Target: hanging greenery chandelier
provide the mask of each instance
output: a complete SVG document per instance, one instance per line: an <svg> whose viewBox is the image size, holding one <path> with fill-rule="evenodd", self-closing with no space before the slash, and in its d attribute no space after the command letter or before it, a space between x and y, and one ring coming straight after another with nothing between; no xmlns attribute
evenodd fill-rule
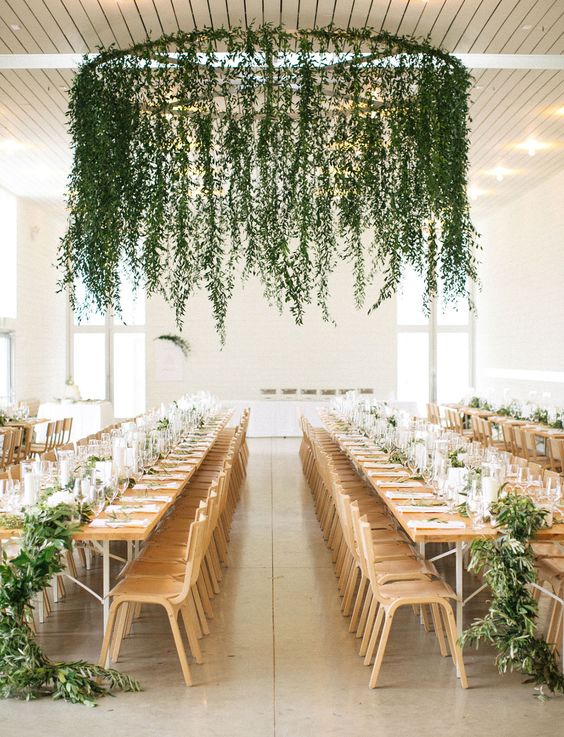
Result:
<svg viewBox="0 0 564 737"><path fill-rule="evenodd" d="M476 277L475 244L467 197L469 73L457 59L426 43L370 30L340 30L332 27L292 32L266 25L258 28L208 29L162 37L124 50L106 49L80 66L70 94L69 118L75 158L67 197L71 221L58 254L63 286L69 289L75 309L119 310L123 274L149 294L162 293L181 324L188 299L197 288L207 289L217 327L223 339L227 306L238 276L258 275L268 301L287 307L301 324L306 306L315 300L328 320L329 277L341 259L353 266L356 304L363 303L368 286L377 278L377 291L370 301L375 308L396 291L403 271L410 267L425 278L425 305L440 293L447 301L468 295L468 282ZM82 282L88 295L85 305L77 305L75 283Z"/></svg>

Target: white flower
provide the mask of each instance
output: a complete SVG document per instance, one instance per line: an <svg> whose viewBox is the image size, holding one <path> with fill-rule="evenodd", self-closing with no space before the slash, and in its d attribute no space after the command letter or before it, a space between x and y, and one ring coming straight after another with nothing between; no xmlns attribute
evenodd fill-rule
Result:
<svg viewBox="0 0 564 737"><path fill-rule="evenodd" d="M74 495L72 491L64 490L60 490L62 491L55 492L46 498L46 505L52 508L62 504L65 504L70 506L74 505L75 501Z"/></svg>

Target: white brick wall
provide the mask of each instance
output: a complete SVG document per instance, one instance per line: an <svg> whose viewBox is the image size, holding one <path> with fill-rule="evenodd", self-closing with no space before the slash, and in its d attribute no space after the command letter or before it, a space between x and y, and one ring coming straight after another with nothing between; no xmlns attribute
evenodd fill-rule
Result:
<svg viewBox="0 0 564 737"><path fill-rule="evenodd" d="M515 370L564 372L564 172L551 178L477 225L482 235L483 251L480 272L484 290L477 296L478 313L476 342L478 389L483 392L493 388L502 398L504 388L508 389L511 396L526 400L530 391L550 392L553 400L564 403L564 383L549 381L501 377L495 378L490 375L493 369L501 369L503 373Z"/></svg>
<svg viewBox="0 0 564 737"><path fill-rule="evenodd" d="M17 399L37 398L46 401L55 396L61 396L64 387L66 366L66 316L64 295L56 293L58 275L54 265L59 240L64 230L64 220L52 208L48 208L32 200L18 198L18 301L17 306L15 358L15 385Z"/></svg>
<svg viewBox="0 0 564 737"><path fill-rule="evenodd" d="M349 269L344 267L336 274L330 289L332 314L336 321L336 326L323 322L316 306L310 308L302 326L297 326L289 313L281 315L267 303L258 284L251 281L237 288L229 307L226 344L222 351L213 324L210 305L204 293L195 294L188 306L183 335L191 344L193 350L183 366L184 376L183 381L162 381L157 374L155 337L164 333L178 333L173 314L161 299L151 299L147 311L147 406L171 400L183 392L207 388L224 399L247 399L260 397L260 388L345 388L374 387L380 397L390 398L395 390L396 370L395 306L392 300L368 317L366 313L370 300L362 311L354 308L352 284Z"/></svg>

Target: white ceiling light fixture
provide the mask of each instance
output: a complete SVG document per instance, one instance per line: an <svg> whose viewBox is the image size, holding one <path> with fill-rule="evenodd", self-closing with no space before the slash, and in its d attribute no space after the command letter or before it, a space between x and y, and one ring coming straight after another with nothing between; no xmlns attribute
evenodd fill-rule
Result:
<svg viewBox="0 0 564 737"><path fill-rule="evenodd" d="M548 143L538 141L532 138L529 138L524 142L517 145L516 148L522 150L526 150L529 156L534 157L537 151L544 150L550 147Z"/></svg>
<svg viewBox="0 0 564 737"><path fill-rule="evenodd" d="M21 30L21 26L19 24L15 23L11 24L10 25L10 29L15 32L17 32Z"/></svg>

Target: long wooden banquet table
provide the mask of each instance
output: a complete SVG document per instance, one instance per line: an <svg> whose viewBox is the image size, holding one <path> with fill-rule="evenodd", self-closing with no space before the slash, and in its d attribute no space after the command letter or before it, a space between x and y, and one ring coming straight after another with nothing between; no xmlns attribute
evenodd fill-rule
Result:
<svg viewBox="0 0 564 737"><path fill-rule="evenodd" d="M359 474L386 505L396 522L417 546L424 557L427 543L438 543L448 545L449 549L429 559L435 561L450 555L455 555L456 620L458 633L463 633L463 607L485 588L485 583L464 599L464 555L470 543L475 539L497 536L500 532L489 524L476 529L470 519L456 512L436 511L432 508L418 511L416 505L413 511L404 509L412 499L428 499L433 489L420 481L401 481L401 477L409 478L412 472L398 464L396 468L390 468L383 453L369 449L370 443L366 437L343 429L343 424L334 414L320 411L319 415L324 426L335 442L347 456ZM557 524L538 532L535 539L539 541L551 541L564 544L564 524ZM542 592L564 604L552 591L535 584Z"/></svg>
<svg viewBox="0 0 564 737"><path fill-rule="evenodd" d="M549 439L564 439L564 429L552 428L547 425L529 420L519 420L506 415L501 415L492 410L488 410L470 407L466 405L457 403L443 405L456 410L464 417L468 418L475 416L488 420L495 425L499 427L504 424L518 427L521 431L533 434L536 438L540 438L544 442Z"/></svg>
<svg viewBox="0 0 564 737"><path fill-rule="evenodd" d="M197 438L189 449L172 449L171 453L153 467L159 474L145 474L112 505L135 510L127 513L127 521L117 520L105 510L74 534L76 542L90 542L102 558L102 593L100 594L82 581L72 576L68 570L65 575L97 599L102 604L104 632L107 625L109 613L109 594L111 587L110 562L112 558L124 564L136 554L140 544L146 541L171 509L177 499L184 491L214 445L220 432L230 420L233 410L227 409L200 430L193 431L189 436ZM127 542L127 559L111 553L111 544ZM0 529L0 541L18 536L20 531L12 529Z"/></svg>

